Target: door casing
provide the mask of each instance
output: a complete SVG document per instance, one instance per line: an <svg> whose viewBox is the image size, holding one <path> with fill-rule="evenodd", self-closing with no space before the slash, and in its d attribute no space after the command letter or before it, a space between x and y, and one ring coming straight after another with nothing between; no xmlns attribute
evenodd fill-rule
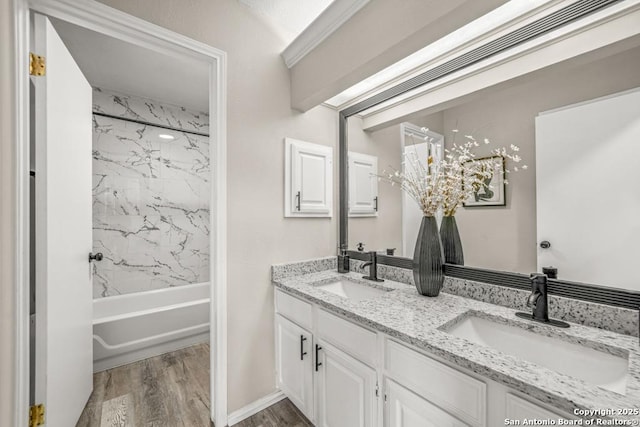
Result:
<svg viewBox="0 0 640 427"><path fill-rule="evenodd" d="M15 175L17 197L15 241L17 257L18 277L14 284L16 299L16 346L14 354L16 365L14 382L13 409L16 427L26 427L28 422L29 394L29 253L30 247L29 224L30 117L29 104L29 52L31 28L30 12L36 12L74 24L136 45L172 56L186 56L210 63L209 106L215 124L210 143L211 151L217 162L212 162L211 181L211 212L210 267L211 287L211 377L212 421L223 426L227 424L227 341L226 202L226 114L227 60L225 52L112 8L93 0L13 0L15 15L14 68L16 75L16 114L15 118L16 140Z"/></svg>

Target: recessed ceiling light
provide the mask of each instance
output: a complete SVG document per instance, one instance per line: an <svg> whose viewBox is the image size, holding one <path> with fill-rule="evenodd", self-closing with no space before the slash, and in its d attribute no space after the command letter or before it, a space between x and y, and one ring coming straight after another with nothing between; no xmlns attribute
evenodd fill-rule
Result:
<svg viewBox="0 0 640 427"><path fill-rule="evenodd" d="M164 140L174 140L175 138L174 136L167 134L159 134L158 137Z"/></svg>

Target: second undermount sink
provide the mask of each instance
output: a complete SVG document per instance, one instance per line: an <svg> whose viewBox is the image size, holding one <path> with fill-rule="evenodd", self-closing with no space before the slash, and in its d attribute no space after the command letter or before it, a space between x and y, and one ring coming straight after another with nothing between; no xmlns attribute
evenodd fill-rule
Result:
<svg viewBox="0 0 640 427"><path fill-rule="evenodd" d="M474 343L495 349L502 352L584 381L588 383L625 395L628 376L628 358L614 355L576 344L531 332L521 328L490 320L472 315L445 331L452 335L464 338Z"/></svg>
<svg viewBox="0 0 640 427"><path fill-rule="evenodd" d="M318 286L318 288L350 300L356 301L360 301L377 297L385 294L389 290L362 284L346 280L339 280L328 284Z"/></svg>

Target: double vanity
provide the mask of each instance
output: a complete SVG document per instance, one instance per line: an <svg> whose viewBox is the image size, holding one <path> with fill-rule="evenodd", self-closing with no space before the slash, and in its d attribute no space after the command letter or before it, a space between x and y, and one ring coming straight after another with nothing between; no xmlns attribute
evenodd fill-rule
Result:
<svg viewBox="0 0 640 427"><path fill-rule="evenodd" d="M527 425L522 420L548 420L555 423L542 425L581 425L588 420L640 420L640 352L637 338L576 324L566 330L516 317L516 310L446 293L434 298L420 296L413 286L388 279L379 283L363 279L363 272L337 273L334 258L274 267L277 386L316 426L357 426L418 427Z"/></svg>

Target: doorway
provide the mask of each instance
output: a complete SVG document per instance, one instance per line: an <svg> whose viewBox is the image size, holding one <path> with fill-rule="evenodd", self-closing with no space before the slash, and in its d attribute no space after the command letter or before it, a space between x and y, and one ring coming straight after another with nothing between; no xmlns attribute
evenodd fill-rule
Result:
<svg viewBox="0 0 640 427"><path fill-rule="evenodd" d="M95 237L96 227L95 214L91 212L91 207L88 210L92 220L90 228L94 229L88 234L94 234L89 252L84 252L84 266L79 269L80 272L77 277L83 277L91 289L91 280L95 278L98 274L101 274L100 279L96 280L93 287L93 295L89 295L97 300L101 298L106 299L113 296L115 298L123 297L129 294L135 294L141 291L146 291L155 292L156 299L161 299L165 297L163 293L165 289L182 287L177 282L188 285L199 285L204 284L205 286L199 286L199 289L184 293L189 295L178 296L177 298L186 298L177 305L184 303L188 304L197 301L201 301L205 298L199 298L203 291L206 297L210 297L211 302L209 310L205 306L205 312L210 311L211 317L211 326L210 330L211 340L211 355L205 358L210 360L212 369L211 370L211 395L212 399L211 412L210 418L218 420L219 424L225 425L226 421L226 375L223 369L218 369L226 365L226 337L224 319L226 319L225 300L225 285L224 281L225 277L224 270L224 213L225 185L224 178L225 152L224 147L225 143L224 102L225 97L224 88L224 69L225 57L224 53L190 40L124 14L111 9L98 3L91 3L79 6L73 4L73 11L66 7L64 1L46 1L40 2L30 11L33 15L34 19L30 22L27 21L27 16L23 16L22 24L19 33L23 42L28 39L26 35L29 29L33 29L37 33L37 19L41 18L46 21L53 21L51 28L55 33L58 29L62 34L66 31L63 27L66 25L68 30L69 26L73 26L85 31L89 31L98 35L105 37L109 37L118 42L128 43L132 46L142 49L146 49L154 54L167 56L173 58L178 62L176 58L187 59L193 61L200 61L204 64L207 86L199 91L205 93L207 98L206 102L207 110L214 112L211 116L211 128L215 130L210 134L210 150L211 158L216 160L211 162L211 166L208 171L205 165L206 161L202 159L198 172L194 175L206 173L208 175L210 186L206 188L200 185L199 190L207 193L198 199L209 199L210 207L208 208L187 209L177 204L169 207L170 209L187 211L186 218L182 218L183 222L191 222L195 217L189 217L189 213L209 211L212 214L206 218L203 214L198 218L201 222L201 230L206 228L209 234L199 236L200 242L190 242L183 239L179 244L180 248L184 249L188 253L193 255L190 260L186 260L180 257L176 257L174 266L169 265L160 253L153 254L149 257L158 261L155 267L160 269L164 268L172 271L178 268L184 268L180 275L165 274L164 276L156 270L150 273L150 275L160 280L136 280L125 280L115 279L114 268L125 266L131 267L132 263L128 261L133 259L134 253L121 254L118 256L111 256L99 251ZM49 380L53 382L53 369L47 365L46 357L51 355L58 350L60 354L69 353L72 349L70 344L61 338L67 338L73 334L69 333L65 334L63 327L70 324L57 322L60 316L52 318L46 316L46 310L37 311L38 303L42 306L42 304L55 303L54 298L60 300L58 303L60 308L57 312L64 313L65 303L71 302L71 298L67 302L64 294L55 295L54 288L50 287L51 283L46 283L46 289L48 292L41 295L36 295L36 309L35 318L38 319L39 314L45 314L44 319L35 320L40 326L39 332L49 336L52 339L39 340L40 344L35 346L35 351L36 357L34 362L36 366L40 366L40 375L47 375L49 372ZM62 204L61 197L65 192L65 188L55 187L60 185L66 181L56 181L53 175L49 176L47 174L58 171L58 176L62 176L66 174L70 171L76 171L83 168L77 167L80 162L85 162L85 160L79 160L81 157L73 158L73 151L64 152L64 145L55 146L54 144L46 144L48 150L44 153L38 149L37 142L34 147L35 157L40 156L40 163L47 166L41 175L36 164L35 168L36 182L40 178L47 181L47 187L40 186L40 190L38 190L38 185L36 185L36 209L43 206L50 207L57 203ZM48 266L55 265L60 265L56 263L61 253L70 252L63 250L66 244L71 241L62 238L61 233L55 234L52 230L64 228L68 233L75 233L73 219L71 223L63 224L53 222L55 209L49 209L44 214L40 211L40 225L36 225L34 236L35 238L35 247L40 249L36 254L36 259L42 262L46 260ZM205 137L206 133L200 129L189 134L187 129L180 127L173 128L165 123L163 124L161 116L158 122L146 122L139 117L143 116L140 112L134 113L136 123L133 121L126 122L129 124L122 124L121 127L125 129L129 126L138 126L137 132L140 137L144 133L152 133L154 137L158 138L162 135L169 136L173 136L173 140L178 139L184 136L184 140L191 153L199 151L198 144L195 140L196 136L201 137ZM115 131L118 126L114 124L116 121L125 122L125 117L107 117L108 113L104 113L102 116L98 115L99 105L90 101L90 109L87 113L90 121L89 128L93 133L89 142L89 157L86 161L91 162L91 157L93 157L93 162L95 165L98 150L96 150L96 130L99 126L96 117L100 117L100 120L111 120L111 129ZM38 392L37 385L35 394L33 397L33 404L43 403L46 407L47 413L53 415L49 419L51 426L55 426L56 418L55 413L56 408L51 405L59 405L58 401L64 401L64 388L73 386L69 381L61 386L56 387L47 392ZM124 198L125 202L119 205L120 208L126 208L127 206L135 211L149 203L143 203L136 205L135 203L127 205L131 200L131 194L138 194L138 199L144 201L144 197L140 196L140 192L143 191L140 185L136 186L126 185L123 186L113 185L104 194L109 194L109 190L112 196L116 193L121 196L124 192L127 197ZM89 184L91 201L88 204L95 206L100 195L100 188L96 184L96 177L89 176ZM179 328L182 332L190 327L196 327L190 332L195 332L192 334L187 334L186 338L192 337L196 335L202 336L207 330L202 330L203 322L195 318L195 324ZM175 241L180 240L180 235L176 230L182 228L175 224L166 224L168 232L166 236L161 236L171 241L173 237ZM67 128L75 126L77 123L84 122L84 120L74 121L71 126L59 126L64 118L59 118L54 115L54 109L50 108L52 104L50 103L49 107L50 109L49 114L45 117L51 119L51 122L57 123L58 127ZM179 171L168 157L158 157L154 160L174 172ZM104 88L99 88L94 81L90 81L90 96L93 100L97 97L96 93L101 94L106 92ZM116 94L111 86L109 94L112 100L116 98L121 100L129 96L129 101L133 95L140 95L139 93L133 94L131 91L129 95L121 92ZM70 105L75 103L69 89L65 87L66 92L61 92L68 96L58 99L64 105ZM64 278L66 273L64 267L57 272L50 268L43 274L49 279L57 274ZM142 227L146 232L157 231L161 231L160 224L146 224L143 219ZM45 120L37 119L43 115L35 114L36 119L31 124L37 135L38 129L43 126ZM166 333L160 331L160 333L151 333L151 335L142 338L136 337L128 341L139 343L147 338L155 338ZM74 186L71 192L67 191L65 196L74 200L83 198ZM56 214L61 218L67 220L71 219L76 213L69 213L65 214L64 208L59 208ZM94 339L93 348L95 348L95 328L96 312L91 317L94 326L89 325L89 333L92 334ZM50 73L48 77L53 81L55 73L50 69L57 62L50 56L48 63ZM116 233L124 236L137 234L126 228L124 229L116 230ZM100 268L100 263L107 259L111 264L111 272L106 268ZM179 101L172 104L165 99L160 99L166 103L161 106L160 110L166 111L169 105L179 104ZM82 182L86 183L87 179L79 179L79 174L72 179L68 179L65 183L74 182ZM83 310L76 310L76 301L73 301L66 311L68 313ZM159 322L155 321L161 317L156 317L147 322L147 326L156 327ZM144 355L144 351L149 349L143 346L134 350L141 350L135 357L138 359ZM122 341L115 344L110 343L103 339L108 348L112 349L121 345ZM162 207L167 207L167 199L176 197L165 194L165 202L157 204ZM40 271L36 271L34 275L36 280L36 287L38 286L37 279L43 275L42 268ZM111 242L103 247L109 249L118 246L118 242ZM49 237L47 245L44 246L37 240L44 237ZM39 103L36 95L35 103L36 111L43 106L41 101ZM144 149L144 153L150 154L151 160L154 161L153 149L149 150ZM86 354L81 358L76 361L79 365L87 360ZM177 337L182 340L180 346L183 347L190 342L184 340L185 337ZM164 189L172 186L168 182L164 182L160 184ZM77 49L69 49L71 53L72 60L75 53L78 57ZM20 82L24 85L28 86L29 80L20 78ZM190 164L196 163L194 159L181 159ZM199 250L194 247L199 245L199 247L206 245L208 250ZM66 42L64 39L62 45L71 44L68 33ZM177 191L179 195L184 195L184 192L179 189L173 188L174 193ZM124 322L119 326L120 330L127 327L128 323ZM81 37L83 43L88 44L89 37ZM51 239L58 241L58 250L53 249L55 244ZM91 309L95 312L96 304L91 300ZM166 150L169 152L175 151L176 144ZM115 137L120 141L128 139L120 135ZM126 304L120 300L118 304L111 304L114 306L121 306ZM145 241L154 244L158 242L150 238ZM120 271L120 276L125 275L132 271ZM178 105L180 111L187 111L186 107ZM147 302L150 298L146 297L138 299L141 301ZM104 316L112 319L120 317L117 314L112 316ZM194 183L187 183L186 187L194 188ZM166 218L166 214L159 212L157 216ZM188 124L198 126L203 123L192 122ZM116 365L121 364L123 360L119 359L114 362ZM148 107L150 105L157 105L150 102L142 104ZM84 94L84 100L86 104L86 89L82 89ZM162 92L165 96L172 90L166 90ZM53 390L56 389L58 396L53 397ZM86 229L83 224L78 224L78 228ZM75 257L75 262L80 265L79 257ZM171 254L172 252L171 248L167 248L166 253ZM44 193L46 204L41 201ZM88 22L86 16L91 16L91 22ZM140 312L150 311L142 307ZM82 334L77 334L86 337L86 329ZM59 196L52 198L46 199L46 196ZM135 65L129 60L128 66ZM78 254L85 249L77 249ZM176 315L175 318L181 318L185 316ZM27 401L28 396L24 396L23 400ZM34 42L38 41L38 36L36 35ZM146 101L150 101L150 97L145 97ZM36 385L38 372L36 368ZM38 352L44 348L45 352ZM78 367L80 371L87 371ZM191 236L195 235L192 229ZM142 262L135 265L144 265ZM91 139L93 140L93 146L91 146ZM130 332L132 328L125 329ZM136 129L131 130L136 134ZM172 230L174 235L169 235ZM137 215L144 218L145 215ZM165 312L162 308L159 312ZM192 277L185 277L189 275L190 273ZM100 311L104 309L101 305ZM54 349L57 346L62 348ZM50 54L54 54L52 49ZM42 218L47 219L42 222ZM123 320L121 315L119 320ZM60 334L55 337L55 333ZM56 360L52 356L51 360ZM59 358L58 361L65 359ZM174 110L174 119L176 115ZM197 132L202 135L196 135ZM146 138L148 142L149 135ZM145 158L141 160L150 160ZM73 209L74 212L79 209ZM70 267L67 264L65 268ZM118 289L119 286L124 289ZM132 353L132 350L126 353ZM21 113L26 114L23 110ZM34 350L33 346L30 351ZM30 50L34 50L35 46ZM60 149L56 152L56 148ZM80 204L77 206L85 206ZM83 242L87 242L84 238ZM114 255L113 251L110 255ZM63 111L63 108L58 109ZM134 110L130 107L129 110ZM131 221L131 218L126 219ZM90 349L89 354L92 354ZM58 27L56 29L56 22ZM156 98L163 98L161 96ZM206 264L204 261L206 257ZM183 231L185 227L182 227ZM45 353L43 357L42 353ZM42 360L44 356L45 360ZM36 77L31 78L36 79Z"/></svg>

